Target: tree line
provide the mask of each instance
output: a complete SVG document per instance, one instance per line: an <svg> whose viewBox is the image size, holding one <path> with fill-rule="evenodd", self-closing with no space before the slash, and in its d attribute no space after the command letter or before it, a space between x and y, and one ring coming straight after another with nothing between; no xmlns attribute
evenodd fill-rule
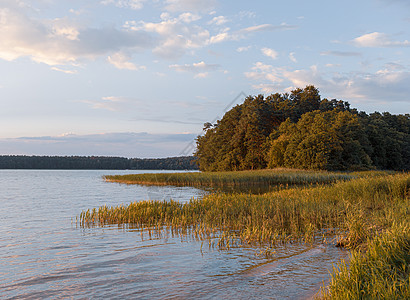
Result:
<svg viewBox="0 0 410 300"><path fill-rule="evenodd" d="M135 170L188 170L197 169L194 157L190 156L173 157L165 158L126 158L122 157L84 156L34 156L12 155L0 156L0 169L95 169L118 170L132 169Z"/></svg>
<svg viewBox="0 0 410 300"><path fill-rule="evenodd" d="M387 112L381 113L376 112L369 114L350 107L350 103L340 100L321 99L318 89L311 85L302 89L298 88L289 93L280 94L249 96L240 104L232 108L216 124L204 123L205 134L197 137L197 148L195 154L200 170L205 171L245 170L282 167L322 170L360 170L377 169L410 170L410 114L393 115Z"/></svg>

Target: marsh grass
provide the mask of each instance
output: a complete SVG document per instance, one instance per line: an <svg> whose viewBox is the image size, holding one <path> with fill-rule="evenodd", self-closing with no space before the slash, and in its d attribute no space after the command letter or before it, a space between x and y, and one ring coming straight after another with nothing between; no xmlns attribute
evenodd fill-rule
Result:
<svg viewBox="0 0 410 300"><path fill-rule="evenodd" d="M283 169L276 169L274 170L237 171L235 172L197 172L175 173L150 173L140 174L118 175L108 175L104 177L106 181L133 184L158 185L193 186L218 187L243 187L258 186L281 185L296 185L325 184L332 183L339 180L350 180L356 176L345 173L338 173L322 171L314 171Z"/></svg>
<svg viewBox="0 0 410 300"><path fill-rule="evenodd" d="M387 175L389 176L363 177L348 181L342 181L329 185L309 186L302 188L291 188L260 195L215 193L205 196L201 199L192 199L187 203L180 203L176 201L142 201L114 207L102 207L82 212L79 219L81 226L102 226L112 224L132 225L141 228L153 228L160 232L165 227L195 235L200 239L210 239L219 235L223 247L227 246L224 241L229 241L229 245L262 244L274 244L278 242L311 241L322 235L323 239L327 232L339 236L337 243L341 246L352 248L363 245L367 237L374 235L379 231L390 226L394 221L405 220L409 217L409 205L408 201L410 181L410 174Z"/></svg>
<svg viewBox="0 0 410 300"><path fill-rule="evenodd" d="M334 267L331 281L328 287L323 287L321 291L321 299L410 299L410 231L408 222L406 223L394 224L391 228L382 233L378 234L373 240L369 241L368 250L364 253L357 251L353 252L349 263L343 261Z"/></svg>
<svg viewBox="0 0 410 300"><path fill-rule="evenodd" d="M200 199L192 199L187 203L180 203L176 201L143 201L112 207L105 206L82 212L79 218L80 226L84 227L101 226L116 224L123 227L136 228L149 236L164 237L169 235L202 241L203 245L225 249L236 247L259 246L260 255L273 256L275 246L280 243L308 242L330 242L353 250L350 263L342 262L334 269L330 286L322 288L320 297L326 299L410 299L410 173L386 174L368 172L364 174L356 174L354 179L333 182L337 179L332 176L332 184L312 185L311 179L304 181L307 185L303 187L281 189L260 195L240 193L215 193L207 195ZM237 184L247 176L238 174L239 180L230 178L231 174L221 175L221 182ZM286 181L289 182L290 175L298 179L308 177L306 172L302 175L287 173ZM216 184L208 176L209 183Z"/></svg>

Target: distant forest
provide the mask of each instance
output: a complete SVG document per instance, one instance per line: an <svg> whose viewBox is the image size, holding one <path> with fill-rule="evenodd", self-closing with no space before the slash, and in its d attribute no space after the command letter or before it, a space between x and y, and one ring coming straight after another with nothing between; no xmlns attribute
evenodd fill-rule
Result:
<svg viewBox="0 0 410 300"><path fill-rule="evenodd" d="M95 169L118 170L132 169L136 170L189 170L198 169L194 157L189 156L162 158L146 158L142 159L138 158L109 157L95 156L83 157L85 156L0 156L0 169Z"/></svg>
<svg viewBox="0 0 410 300"><path fill-rule="evenodd" d="M377 169L410 170L410 114L393 115L387 112L382 113L376 112L369 114L350 107L350 103L340 100L321 99L318 89L313 86L307 86L303 89L295 89L291 93L253 96L247 97L243 103L232 108L216 124L206 123L204 127L205 133L197 138L197 149L195 154L201 171L245 170L282 167L321 170L362 170Z"/></svg>

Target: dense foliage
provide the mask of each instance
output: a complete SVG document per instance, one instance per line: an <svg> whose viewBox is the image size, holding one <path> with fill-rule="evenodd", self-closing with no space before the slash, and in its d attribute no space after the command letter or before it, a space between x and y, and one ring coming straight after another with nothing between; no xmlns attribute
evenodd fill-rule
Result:
<svg viewBox="0 0 410 300"><path fill-rule="evenodd" d="M410 170L410 115L392 115L388 113L381 114L377 112L370 114L351 109L349 103L339 100L321 99L318 89L313 86L308 86L304 89L297 89L288 94L275 94L265 97L261 95L247 97L243 103L232 108L215 124L205 123L205 135L197 137L197 149L195 155L198 159L199 168L203 171L224 171L258 169L284 167L308 169L341 170L389 169L398 170Z"/></svg>
<svg viewBox="0 0 410 300"><path fill-rule="evenodd" d="M197 169L197 167L192 156L161 158L152 159L148 158L143 159L137 158L110 157L92 156L89 157L75 156L0 156L0 169L115 169L119 170L128 169L146 169L158 170L162 169L173 170L178 170Z"/></svg>

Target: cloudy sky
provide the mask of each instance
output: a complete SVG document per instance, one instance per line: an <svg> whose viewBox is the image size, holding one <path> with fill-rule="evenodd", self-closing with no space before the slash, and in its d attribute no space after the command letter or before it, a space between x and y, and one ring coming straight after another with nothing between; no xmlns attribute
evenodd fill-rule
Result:
<svg viewBox="0 0 410 300"><path fill-rule="evenodd" d="M406 0L313 0L263 1L171 0L0 0L0 154L55 155L114 155L132 157L165 157L192 153L193 139L201 132L203 123L221 117L228 106L241 102L245 95L266 94L289 91L294 88L314 84L321 92L322 97L343 99L360 110L410 114L410 2Z"/></svg>

